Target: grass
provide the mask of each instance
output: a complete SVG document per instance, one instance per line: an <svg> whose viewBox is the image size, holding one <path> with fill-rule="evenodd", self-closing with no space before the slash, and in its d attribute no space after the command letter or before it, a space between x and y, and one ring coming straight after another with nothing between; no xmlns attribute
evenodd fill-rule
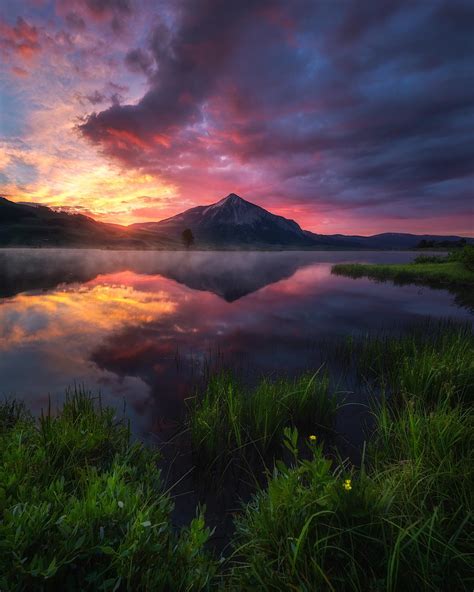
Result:
<svg viewBox="0 0 474 592"><path fill-rule="evenodd" d="M197 396L191 401L188 421L193 452L199 466L206 469L214 468L220 473L231 465L234 460L249 462L253 458L263 459L282 444L284 427L295 426L308 433L316 432L331 426L337 410L337 402L335 396L330 393L328 375L318 371L317 373L304 375L294 381L262 379L253 390L247 390L229 373L218 374L211 379L203 395Z"/></svg>
<svg viewBox="0 0 474 592"><path fill-rule="evenodd" d="M367 277L383 281L388 280L403 283L409 282L414 283L429 284L456 285L466 286L474 284L474 273L464 267L461 262L449 262L441 264L437 263L410 264L338 264L332 267L332 273L356 278Z"/></svg>
<svg viewBox="0 0 474 592"><path fill-rule="evenodd" d="M459 253L454 253L444 258L439 258L421 255L414 262L405 264L337 264L332 267L332 273L355 278L367 277L381 281L392 280L398 283L411 283L434 286L448 286L461 287L474 285L474 247L468 246Z"/></svg>
<svg viewBox="0 0 474 592"><path fill-rule="evenodd" d="M375 427L363 465L359 469L325 459L321 446L314 446L312 459L301 460L295 447L296 435L287 437L288 447L295 452L293 465L278 463L266 486L259 491L237 519L229 587L234 590L334 590L338 591L465 590L472 588L473 508L474 459L471 443L473 431L472 396L474 389L472 378L474 351L472 335L462 331L440 329L439 335L417 354L414 338L366 344L358 352L383 355L374 365L368 363L368 357L361 359L360 372L379 385L396 378L390 386L391 396L382 399L374 409ZM410 365L392 366L398 355L409 355ZM437 362L433 376L426 370L436 352Z"/></svg>
<svg viewBox="0 0 474 592"><path fill-rule="evenodd" d="M175 533L171 526L172 502L163 489L155 454L142 446L130 444L128 426L115 419L110 409L102 409L100 402L84 392L72 393L56 418L50 412L36 421L19 404L8 402L0 407L0 589L9 591L48 590L206 590L213 575L215 564L203 548L210 534L200 512L187 529Z"/></svg>
<svg viewBox="0 0 474 592"><path fill-rule="evenodd" d="M315 590L371 592L471 590L472 583L474 453L472 449L474 374L474 339L471 328L444 323L418 328L398 338L369 338L346 344L338 352L343 362L358 372L360 387L372 390L374 426L359 467L327 456L316 426L331 424L336 408L327 374L321 372L292 381L263 381L252 390L244 389L230 374L215 375L206 391L189 402L189 434L198 461L208 469L244 458L251 464L252 455L285 458L269 466L264 484L257 485L252 499L235 512L235 529L225 561L208 550L210 533L200 509L188 527L177 529L171 525L172 501L163 486L156 452L130 442L128 426L87 392L72 393L58 416L48 412L36 421L19 402L7 402L0 407L0 588L10 591L47 590L134 590L309 591Z"/></svg>
<svg viewBox="0 0 474 592"><path fill-rule="evenodd" d="M474 377L474 337L470 326L441 321L436 323L426 323L416 326L399 338L367 337L356 340L349 340L338 348L338 354L347 366L354 367L362 381L366 381L380 391L389 393L394 398L405 396L419 398L433 406L449 397L453 404L472 404Z"/></svg>
<svg viewBox="0 0 474 592"><path fill-rule="evenodd" d="M312 460L300 461L293 468L280 464L269 479L267 487L259 492L237 520L234 561L230 577L231 588L235 590L393 590L468 590L472 559L472 505L473 460L469 442L472 435L472 414L448 406L431 414L415 408L399 413L390 407L382 408L376 439L370 451L373 459L368 467L351 473L325 459L320 448L315 448Z"/></svg>

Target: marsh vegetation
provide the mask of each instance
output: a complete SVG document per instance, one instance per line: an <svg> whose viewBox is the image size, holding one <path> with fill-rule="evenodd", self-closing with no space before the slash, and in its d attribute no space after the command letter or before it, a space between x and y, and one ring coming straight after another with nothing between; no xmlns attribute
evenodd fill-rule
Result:
<svg viewBox="0 0 474 592"><path fill-rule="evenodd" d="M336 350L344 364L355 370L358 388L370 390L372 424L358 464L341 457L328 434L340 404L323 369L295 380L264 380L249 390L227 373L211 377L207 388L189 402L184 437L188 439L195 462L193 478L204 483L218 482L232 464L257 472L250 497L231 507L235 526L222 553L212 546L212 530L206 524L205 509L197 505L194 520L187 526L175 527L173 517L173 489L163 476L161 452L131 441L127 423L87 392L72 392L58 414L48 410L35 420L19 402L5 402L0 409L0 587L7 590L256 590L462 590L468 588L471 567L473 494L472 401L474 390L474 338L470 327L444 323L418 328L401 337L347 340ZM224 487L233 486L229 479L222 481Z"/></svg>
<svg viewBox="0 0 474 592"><path fill-rule="evenodd" d="M452 287L465 286L474 287L474 245L466 245L463 249L454 251L445 256L431 255L419 255L412 263L398 264L375 264L343 263L334 265L331 273L356 278L367 277L383 281L390 280L401 283L418 283L433 286Z"/></svg>

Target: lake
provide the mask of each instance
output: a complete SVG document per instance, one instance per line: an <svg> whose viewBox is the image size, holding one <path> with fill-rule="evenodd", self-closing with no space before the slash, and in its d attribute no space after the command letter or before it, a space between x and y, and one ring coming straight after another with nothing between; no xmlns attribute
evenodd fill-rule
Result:
<svg viewBox="0 0 474 592"><path fill-rule="evenodd" d="M454 295L447 291L409 285L403 286L331 275L331 265L338 262L406 262L413 259L417 253L401 252L142 252L129 251L12 249L0 251L0 395L23 398L35 412L48 405L49 397L55 405L62 400L66 388L77 383L102 394L104 401L120 409L125 404L135 434L145 439L173 425L183 410L183 400L193 394L193 389L209 367L232 366L244 377L285 372L291 374L319 367L322 351L341 336L400 331L412 324L431 318L447 318L472 322L472 312L458 304Z"/></svg>

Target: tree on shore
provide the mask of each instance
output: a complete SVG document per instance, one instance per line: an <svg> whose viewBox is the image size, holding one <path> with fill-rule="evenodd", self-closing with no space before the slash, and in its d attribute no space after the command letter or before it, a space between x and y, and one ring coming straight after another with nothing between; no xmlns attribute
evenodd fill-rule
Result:
<svg viewBox="0 0 474 592"><path fill-rule="evenodd" d="M192 229L186 228L182 233L181 237L184 244L186 248L190 248L194 243L194 236L191 230Z"/></svg>

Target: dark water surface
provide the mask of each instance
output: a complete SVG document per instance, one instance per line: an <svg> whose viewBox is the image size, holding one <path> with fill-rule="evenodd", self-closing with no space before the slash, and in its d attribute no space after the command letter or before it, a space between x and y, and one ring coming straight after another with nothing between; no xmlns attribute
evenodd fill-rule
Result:
<svg viewBox="0 0 474 592"><path fill-rule="evenodd" d="M192 393L192 384L199 380L209 365L230 364L244 374L297 372L318 366L322 345L344 336L397 330L430 317L472 321L472 313L456 304L454 296L447 291L331 276L331 264L348 261L393 263L411 261L416 253L400 252L148 252L84 250L40 250L14 249L0 251L0 394L25 399L36 413L51 400L59 403L67 387L77 382L102 393L106 402L121 408L125 402L135 435L145 437L172 423L182 411L182 401Z"/></svg>

